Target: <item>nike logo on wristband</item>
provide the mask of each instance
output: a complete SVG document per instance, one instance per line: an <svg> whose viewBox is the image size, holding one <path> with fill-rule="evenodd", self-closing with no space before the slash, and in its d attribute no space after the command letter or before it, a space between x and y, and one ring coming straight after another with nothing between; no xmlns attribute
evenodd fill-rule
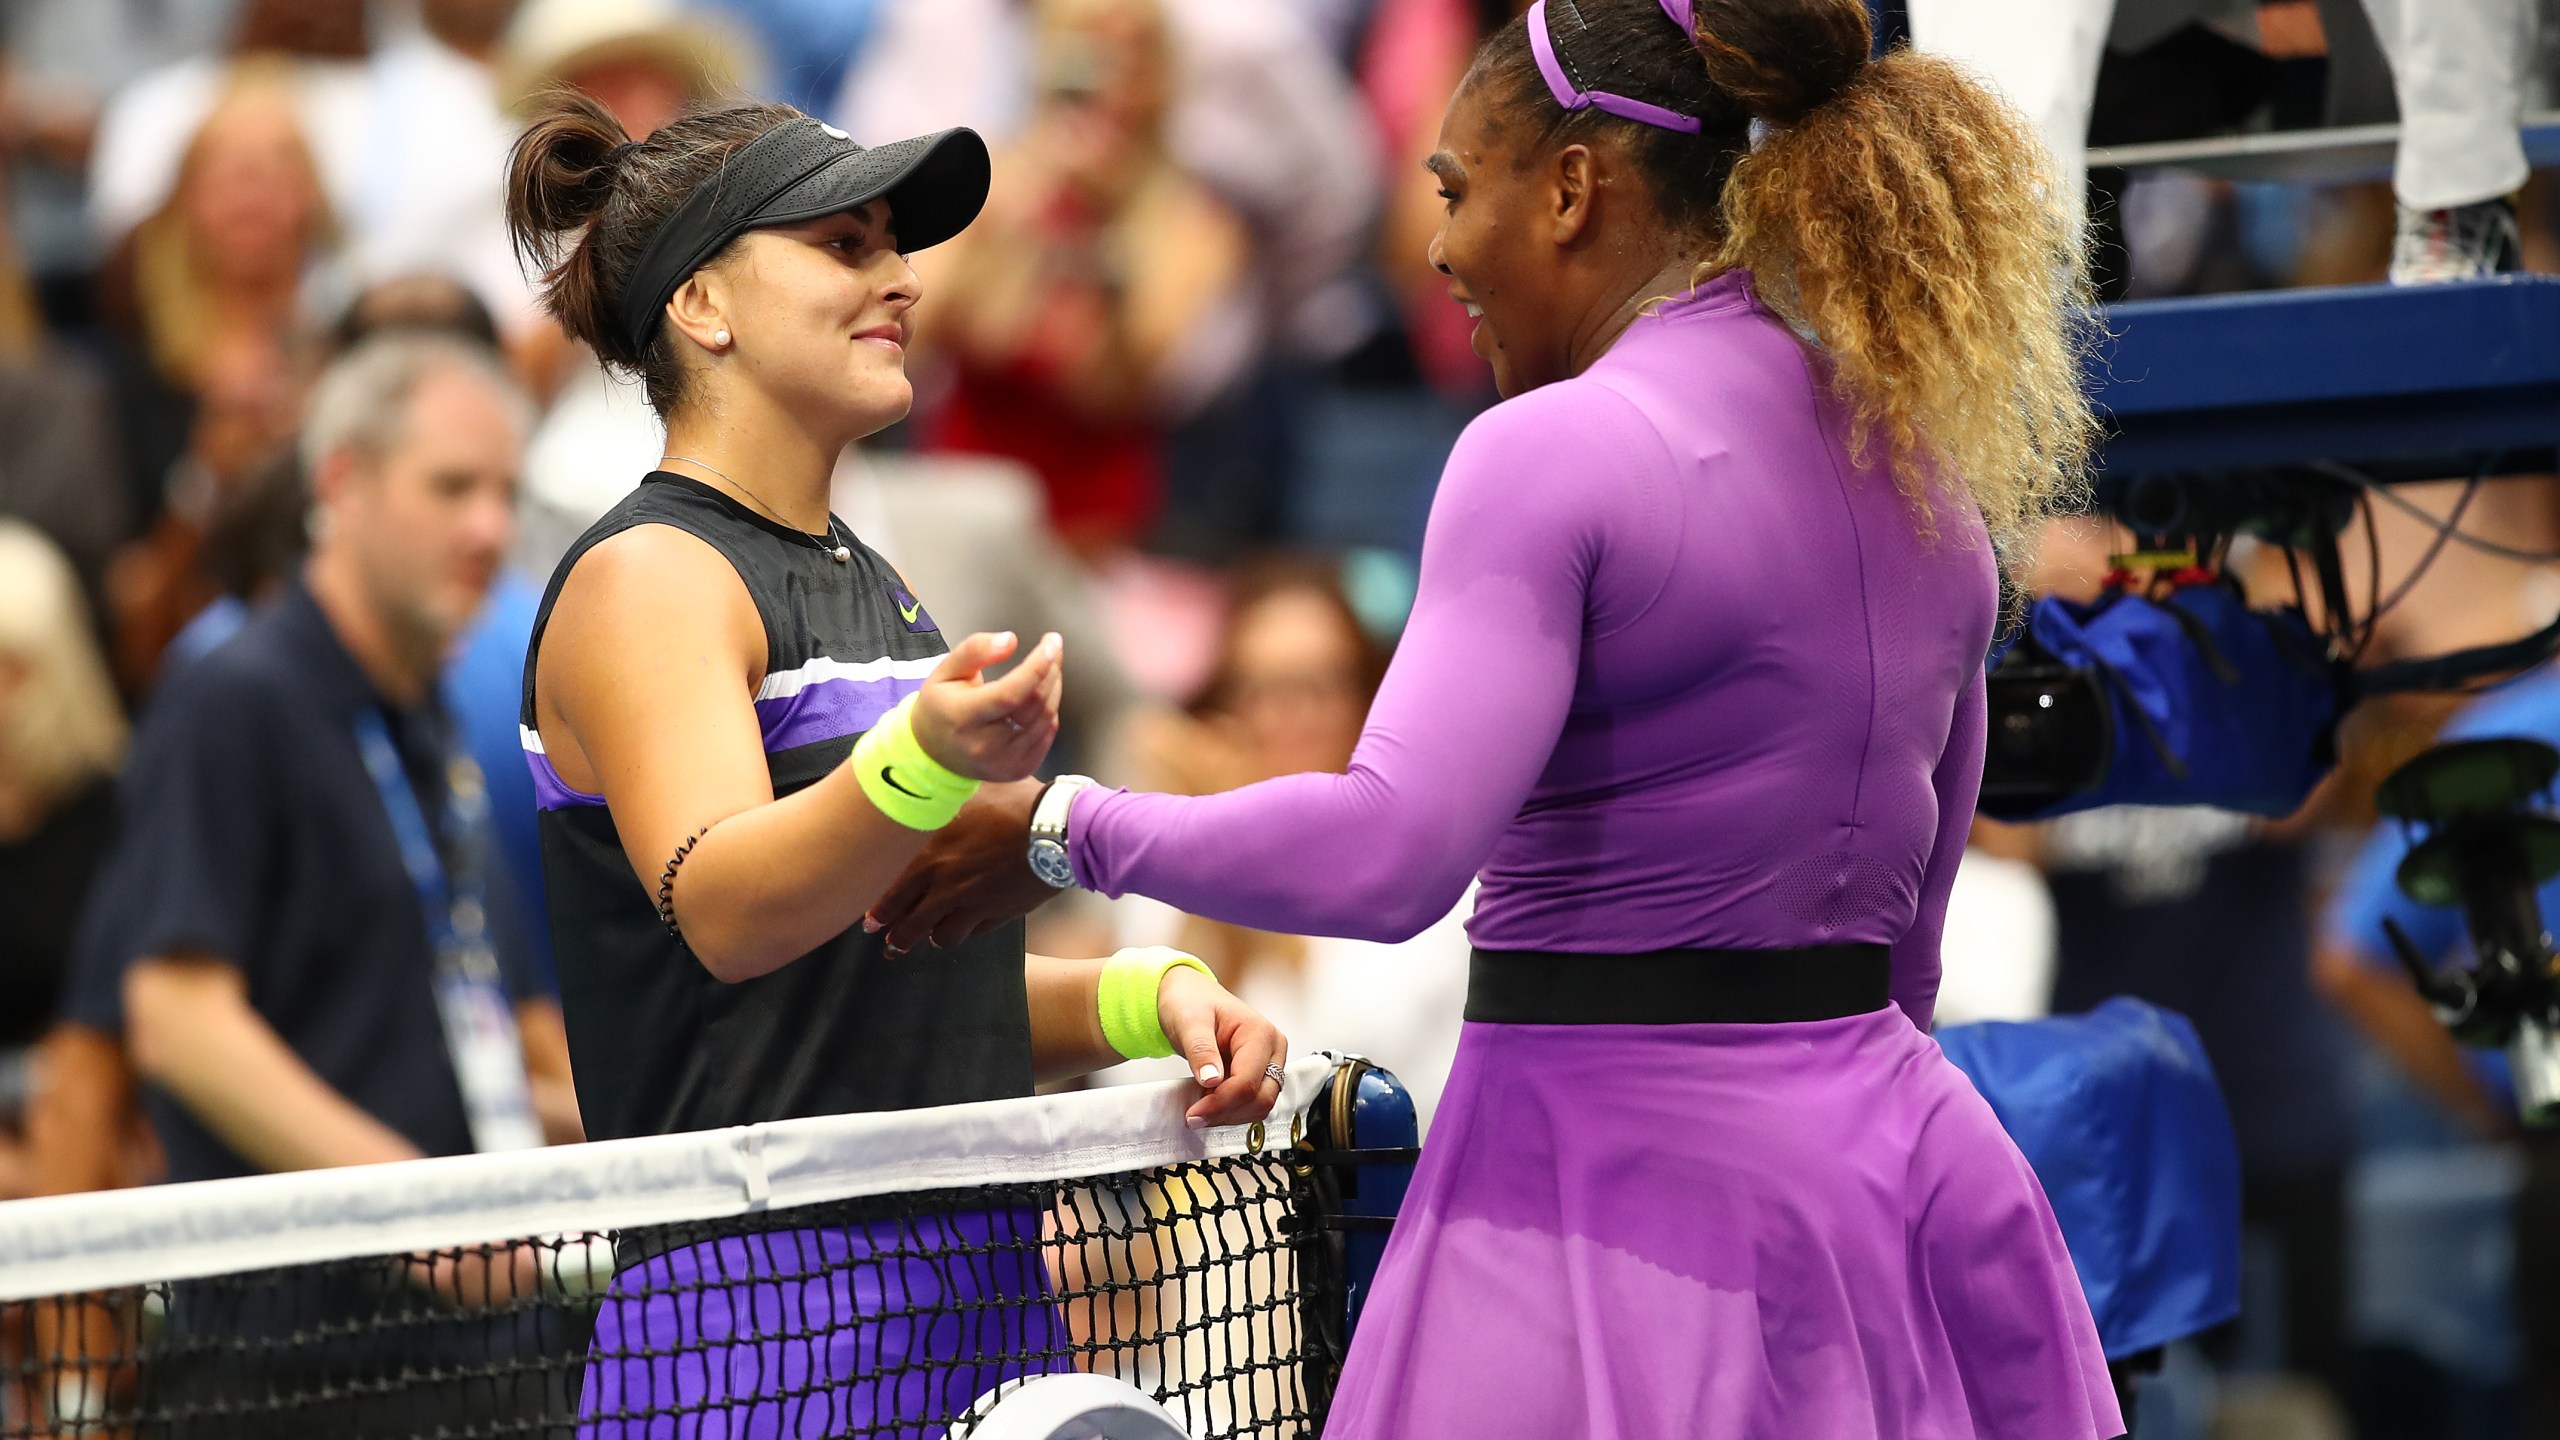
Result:
<svg viewBox="0 0 2560 1440"><path fill-rule="evenodd" d="M894 767L884 766L880 773L882 781L897 792L920 801L930 801L933 797L913 789L899 782L894 773Z"/></svg>

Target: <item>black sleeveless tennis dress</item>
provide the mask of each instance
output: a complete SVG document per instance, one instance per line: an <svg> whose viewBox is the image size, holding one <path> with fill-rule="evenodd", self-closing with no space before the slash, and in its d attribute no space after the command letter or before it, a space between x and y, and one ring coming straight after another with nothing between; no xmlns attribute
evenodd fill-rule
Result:
<svg viewBox="0 0 2560 1440"><path fill-rule="evenodd" d="M543 755L534 712L535 663L553 605L569 572L592 546L635 525L666 524L702 539L729 560L753 599L768 639L767 667L755 700L775 796L787 795L826 775L847 756L858 737L921 683L947 648L933 621L888 564L855 537L846 563L811 536L766 519L706 484L657 471L584 534L557 567L538 612L526 664L521 734L536 786L548 905L580 1107L591 1139L670 1133L824 1114L917 1107L1029 1095L1033 1084L1020 922L954 946L891 959L858 925L768 975L734 985L717 980L660 922L652 902L659 875L636 876L601 797L570 790Z"/></svg>

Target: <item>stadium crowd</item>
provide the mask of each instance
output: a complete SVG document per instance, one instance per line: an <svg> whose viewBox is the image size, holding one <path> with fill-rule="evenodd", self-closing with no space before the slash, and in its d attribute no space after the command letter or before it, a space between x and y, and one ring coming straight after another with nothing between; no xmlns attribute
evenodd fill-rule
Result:
<svg viewBox="0 0 2560 1440"><path fill-rule="evenodd" d="M517 695L539 589L568 545L660 456L650 410L541 314L505 233L502 185L520 106L548 86L586 92L636 136L729 94L783 99L870 143L965 123L996 149L994 198L962 240L924 255L914 416L839 465L835 513L896 565L946 629L1068 636L1064 768L1190 794L1346 764L1407 602L1433 480L1461 426L1494 397L1462 313L1421 258L1440 205L1420 164L1477 40L1518 8L1495 0L9 0L0 23L0 868L0 1197L466 1151L580 1133L548 967ZM2363 860L2375 780L2448 720L2449 701L2359 711L2337 776L2299 817L2267 825L2202 811L2105 811L2035 830L1979 824L1949 926L1941 1023L2079 1009L2130 992L2190 1015L2214 1058L2240 1138L2253 1247L2243 1320L2172 1364L2142 1435L2514 1435L2531 1377L2560 1377L2560 1357L2520 1353L2509 1277L2558 1238L2510 1231L2519 1194L2558 1183L2546 1150L2520 1148L2490 1083L2408 1024L2374 938L2388 877ZM1431 1103L1454 1045L1465 970L1464 909L1402 946L1267 934L1076 894L1036 914L1032 949L1067 955L1159 942L1192 949L1308 1047L1373 1054ZM2130 296L2381 280L2394 245L2388 181L2254 183L2102 170L2091 188L2109 288ZM2119 36L2100 73L2092 141L2352 118L2377 48L2355 5L2281 0ZM408 825L484 809L489 976L525 1071L493 1086L436 992ZM2508 636L2560 610L2560 569L2453 551L2393 607L2378 643L2412 655ZM2525 550L2560 544L2560 486L2539 479L2487 487L2465 523ZM2036 583L2064 593L2095 585L2113 538L2092 522L2056 531ZM2538 171L2516 202L2521 263L2560 271L2560 196ZM2426 528L2387 513L2374 523L2384 590L2429 551Z"/></svg>

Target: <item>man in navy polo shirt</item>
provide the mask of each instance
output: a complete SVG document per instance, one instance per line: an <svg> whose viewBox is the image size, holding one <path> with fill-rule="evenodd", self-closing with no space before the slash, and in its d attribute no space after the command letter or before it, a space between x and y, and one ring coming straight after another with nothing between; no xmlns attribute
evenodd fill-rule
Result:
<svg viewBox="0 0 2560 1440"><path fill-rule="evenodd" d="M317 386L301 444L314 492L314 546L302 572L231 640L175 675L150 707L131 756L120 845L97 889L89 934L101 966L122 969L126 1035L175 1181L532 1145L575 1126L566 1074L528 1074L516 1005L527 999L520 913L488 852L487 795L434 699L448 645L476 611L506 551L528 410L519 392L486 355L443 338L396 334L367 343L333 367Z"/></svg>

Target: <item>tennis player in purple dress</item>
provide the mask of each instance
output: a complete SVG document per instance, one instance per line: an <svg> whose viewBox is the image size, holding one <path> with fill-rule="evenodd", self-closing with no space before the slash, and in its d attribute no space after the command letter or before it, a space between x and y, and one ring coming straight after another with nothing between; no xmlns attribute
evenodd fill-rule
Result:
<svg viewBox="0 0 2560 1440"><path fill-rule="evenodd" d="M1548 0L1489 40L1453 102L1432 164L1449 209L1430 256L1481 321L1474 340L1508 398L1471 425L1448 464L1428 526L1418 603L1348 774L1302 774L1207 798L1130 794L1062 779L1034 818L1035 838L1062 828L1076 883L1269 930L1400 938L1440 918L1479 874L1469 1025L1330 1417L1334 1440L1608 1436L1624 1440L2097 1440L2123 1431L2091 1319L2040 1186L1989 1110L1928 1036L1943 914L1975 802L1985 746L1984 660L1996 613L1994 537L2019 536L2075 482L2091 440L2069 329L2082 296L2076 232L2026 123L1945 65L1901 52L1873 64L1859 0ZM937 897L980 861L951 851L889 892L892 938L977 923Z"/></svg>

